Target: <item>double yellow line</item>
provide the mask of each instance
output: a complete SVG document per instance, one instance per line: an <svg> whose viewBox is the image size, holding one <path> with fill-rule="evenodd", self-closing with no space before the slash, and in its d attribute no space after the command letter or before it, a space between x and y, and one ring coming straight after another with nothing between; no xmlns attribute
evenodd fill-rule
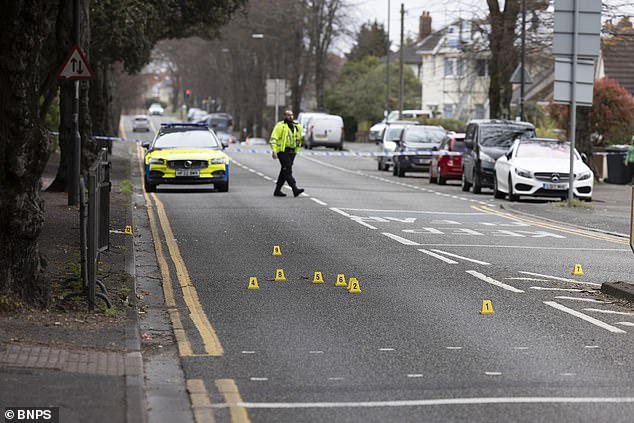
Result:
<svg viewBox="0 0 634 423"><path fill-rule="evenodd" d="M612 235L588 230L584 229L555 223L548 221L540 220L524 216L518 216L516 212L512 213L499 211L486 206L470 206L474 209L489 214L498 216L510 220L544 228L572 235L624 245L629 245L628 241L622 238Z"/></svg>

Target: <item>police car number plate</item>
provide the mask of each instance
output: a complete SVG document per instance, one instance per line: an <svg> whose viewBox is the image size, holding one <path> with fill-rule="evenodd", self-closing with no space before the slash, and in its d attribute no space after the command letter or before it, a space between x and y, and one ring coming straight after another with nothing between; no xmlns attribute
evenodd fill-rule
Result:
<svg viewBox="0 0 634 423"><path fill-rule="evenodd" d="M188 177L199 176L199 170L185 169L183 170L176 170L176 176L183 176Z"/></svg>

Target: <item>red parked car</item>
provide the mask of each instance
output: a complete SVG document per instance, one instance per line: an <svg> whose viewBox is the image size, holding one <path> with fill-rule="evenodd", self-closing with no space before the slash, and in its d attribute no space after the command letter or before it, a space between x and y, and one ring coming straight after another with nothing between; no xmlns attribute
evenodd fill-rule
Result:
<svg viewBox="0 0 634 423"><path fill-rule="evenodd" d="M467 149L464 141L465 137L465 133L449 133L442 141L438 148L437 154L432 157L429 173L429 179L430 183L437 183L441 185L445 184L447 180L460 180L462 176L462 156L457 154L444 154L448 152L457 153L464 153Z"/></svg>

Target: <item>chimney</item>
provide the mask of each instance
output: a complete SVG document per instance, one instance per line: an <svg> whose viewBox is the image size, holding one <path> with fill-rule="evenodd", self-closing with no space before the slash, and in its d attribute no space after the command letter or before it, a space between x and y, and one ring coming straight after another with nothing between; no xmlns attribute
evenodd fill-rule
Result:
<svg viewBox="0 0 634 423"><path fill-rule="evenodd" d="M419 40L424 39L432 33L432 29L431 25L432 19L429 12L423 11L419 19Z"/></svg>

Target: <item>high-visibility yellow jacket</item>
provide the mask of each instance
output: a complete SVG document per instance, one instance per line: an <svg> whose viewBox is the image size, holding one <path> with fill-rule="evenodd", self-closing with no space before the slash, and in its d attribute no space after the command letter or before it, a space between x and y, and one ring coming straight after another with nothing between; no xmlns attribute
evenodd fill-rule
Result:
<svg viewBox="0 0 634 423"><path fill-rule="evenodd" d="M627 163L629 165L634 165L634 144L631 144L628 149L627 155L626 155L625 159L625 163ZM634 141L634 136L633 139Z"/></svg>
<svg viewBox="0 0 634 423"><path fill-rule="evenodd" d="M293 123L294 131L291 131L287 123L282 120L276 124L271 134L269 142L271 146L272 151L276 153L282 152L287 148L293 148L296 153L299 152L302 137L301 132L301 126L297 123Z"/></svg>

